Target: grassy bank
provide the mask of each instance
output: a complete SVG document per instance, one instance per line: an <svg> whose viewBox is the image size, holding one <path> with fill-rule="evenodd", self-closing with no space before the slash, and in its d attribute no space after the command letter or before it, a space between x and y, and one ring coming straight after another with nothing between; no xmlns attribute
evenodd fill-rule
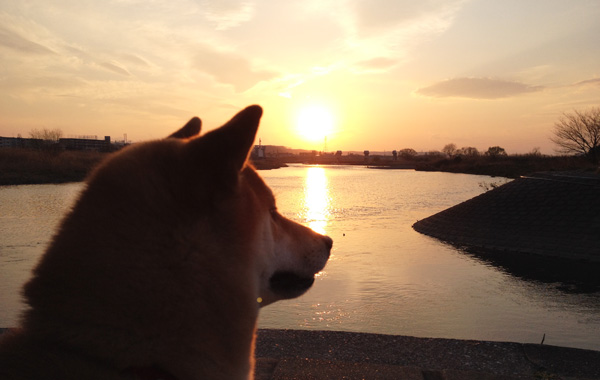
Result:
<svg viewBox="0 0 600 380"><path fill-rule="evenodd" d="M549 171L596 171L597 167L593 165L583 157L562 156L514 155L510 156L488 157L489 156L468 157L459 157L443 159L432 159L425 161L419 161L415 163L416 170L425 171L438 171L471 174L485 175L514 178L538 172Z"/></svg>
<svg viewBox="0 0 600 380"><path fill-rule="evenodd" d="M318 157L311 159L309 163L330 165L341 164L368 165L372 167L377 167L393 169L404 168L414 168L421 171L437 171L486 175L513 178L541 171L569 171L573 170L596 171L596 167L581 157L554 157L529 155L511 156L490 157L486 156L445 158L435 157L421 157L408 160L404 159L393 161L382 159L371 159L367 164L362 158L352 161L336 160L329 158L321 162ZM0 149L0 185L58 183L82 181L91 170L97 164L110 153L105 153L89 151L53 151L18 149ZM286 163L297 162L304 162L300 156L293 156L281 159L275 158L269 158L265 160L256 160L254 164L258 170L272 169L286 166Z"/></svg>
<svg viewBox="0 0 600 380"><path fill-rule="evenodd" d="M92 168L100 162L109 153L104 153L88 151L56 151L40 150L18 149L0 149L0 185L36 184L51 183L61 183L82 181Z"/></svg>

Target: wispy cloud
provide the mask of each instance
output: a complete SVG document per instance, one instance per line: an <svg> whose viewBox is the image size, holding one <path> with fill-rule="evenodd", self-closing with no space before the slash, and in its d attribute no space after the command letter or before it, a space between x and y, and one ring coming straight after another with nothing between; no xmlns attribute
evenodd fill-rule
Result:
<svg viewBox="0 0 600 380"><path fill-rule="evenodd" d="M466 1L462 0L445 1L433 0L414 2L409 0L398 1L376 0L348 0L347 6L350 11L349 16L352 21L346 24L350 26L348 42L352 45L378 47L381 54L385 52L387 56L405 55L406 50L433 36L446 31L452 24L456 15Z"/></svg>
<svg viewBox="0 0 600 380"><path fill-rule="evenodd" d="M407 0L392 1L384 0L313 0L312 9L316 12L320 12L335 15L334 19L343 31L343 36L340 40L344 44L340 58L340 62L345 62L352 72L359 74L375 72L385 72L411 59L412 52L422 43L430 40L448 30L453 24L456 17L466 2L465 0L427 0L418 2Z"/></svg>
<svg viewBox="0 0 600 380"><path fill-rule="evenodd" d="M201 3L203 6L205 17L210 21L216 24L216 30L226 30L240 25L252 19L254 15L255 7L254 3L247 1L225 0L206 0Z"/></svg>
<svg viewBox="0 0 600 380"><path fill-rule="evenodd" d="M144 59L134 54L126 53L125 54L121 54L120 57L125 61L136 66L143 67L150 67L150 64Z"/></svg>
<svg viewBox="0 0 600 380"><path fill-rule="evenodd" d="M385 57L377 57L371 59L360 61L356 63L356 67L363 70L368 71L376 71L387 70L395 66L399 61Z"/></svg>
<svg viewBox="0 0 600 380"><path fill-rule="evenodd" d="M592 79L586 80L575 83L573 86L580 87L595 86L599 86L600 88L600 78L594 78Z"/></svg>
<svg viewBox="0 0 600 380"><path fill-rule="evenodd" d="M127 76L131 75L127 70L120 66L114 63L106 62L102 62L101 61L100 66L114 73L116 73L122 75Z"/></svg>
<svg viewBox="0 0 600 380"><path fill-rule="evenodd" d="M434 84L417 90L416 93L420 95L439 98L448 97L457 97L477 99L495 99L506 98L534 92L542 91L545 87L528 85L523 83L489 78L456 78L438 82Z"/></svg>
<svg viewBox="0 0 600 380"><path fill-rule="evenodd" d="M15 32L1 26L0 27L0 46L16 51L20 53L33 54L54 54L55 52L43 45L35 42Z"/></svg>
<svg viewBox="0 0 600 380"><path fill-rule="evenodd" d="M360 34L366 35L392 29L402 28L411 29L417 24L421 24L421 29L436 30L445 29L454 17L455 14L465 2L464 0L426 0L417 2L410 0L391 1L385 0L351 0L350 5L355 13L356 26Z"/></svg>
<svg viewBox="0 0 600 380"><path fill-rule="evenodd" d="M276 78L278 74L272 71L261 69L255 69L252 65L250 61L241 55L230 52L221 52L207 46L199 46L195 57L193 61L193 68L203 72L211 76L219 82L223 84L233 85L237 91L241 92L245 91L261 81Z"/></svg>

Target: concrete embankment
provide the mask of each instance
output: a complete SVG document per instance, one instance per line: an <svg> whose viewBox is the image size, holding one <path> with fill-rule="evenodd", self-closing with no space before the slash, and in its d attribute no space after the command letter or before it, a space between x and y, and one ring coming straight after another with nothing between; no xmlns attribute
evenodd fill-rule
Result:
<svg viewBox="0 0 600 380"><path fill-rule="evenodd" d="M495 250L581 260L600 263L600 176L593 174L566 172L551 173L543 172L520 178L476 197L417 222L412 226L416 231L454 244Z"/></svg>

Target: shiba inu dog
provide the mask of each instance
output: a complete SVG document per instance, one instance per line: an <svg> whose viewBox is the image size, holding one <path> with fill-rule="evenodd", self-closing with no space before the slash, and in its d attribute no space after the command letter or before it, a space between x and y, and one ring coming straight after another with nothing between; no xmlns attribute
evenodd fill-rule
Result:
<svg viewBox="0 0 600 380"><path fill-rule="evenodd" d="M247 160L262 114L260 106L249 106L222 127L199 137L201 120L193 118L184 127L163 140L132 145L103 162L89 177L84 191L64 221L24 289L24 296L29 308L23 315L20 327L4 334L0 346L0 379L180 379L252 379L255 331L259 309L275 301L300 296L312 286L315 274L324 268L332 247L332 240L284 217L278 212L273 194Z"/></svg>

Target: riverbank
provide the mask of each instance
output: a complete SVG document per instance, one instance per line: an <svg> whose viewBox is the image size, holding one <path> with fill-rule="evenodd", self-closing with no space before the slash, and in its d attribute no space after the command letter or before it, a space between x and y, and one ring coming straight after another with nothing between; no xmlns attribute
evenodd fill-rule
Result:
<svg viewBox="0 0 600 380"><path fill-rule="evenodd" d="M93 168L112 153L92 151L76 151L17 149L0 149L0 185L51 184L83 181ZM257 170L270 170L288 166L284 162L274 159L266 159L253 162Z"/></svg>
<svg viewBox="0 0 600 380"><path fill-rule="evenodd" d="M598 195L600 188L600 175L592 173L574 172L541 172L517 179L417 222L412 226L416 231L459 246L475 247L500 252L505 252L504 256L514 253L521 254L529 254L596 263L600 264L600 218L600 199Z"/></svg>
<svg viewBox="0 0 600 380"><path fill-rule="evenodd" d="M363 157L351 156L316 156L308 158L299 156L271 157L252 161L257 170L267 170L285 167L290 163L297 163L321 165L358 165L378 169L413 169L419 171L435 171L472 174L514 178L536 172L576 170L594 172L597 168L581 157L554 157L530 155L489 157L489 156L441 158L437 156L423 156L393 160L389 157L369 157L366 161ZM96 165L111 153L90 151L77 151L14 149L0 149L0 185L38 184L51 183L78 182L84 180L87 175Z"/></svg>
<svg viewBox="0 0 600 380"><path fill-rule="evenodd" d="M109 154L95 151L61 151L0 148L0 185L44 184L51 183L57 183L78 182L83 180L91 170Z"/></svg>
<svg viewBox="0 0 600 380"><path fill-rule="evenodd" d="M537 172L546 171L578 171L593 172L599 169L583 157L569 156L547 156L531 154L523 155L497 156L464 156L446 157L439 155L430 155L399 157L395 160L390 156L374 156L364 157L355 155L345 156L335 156L331 155L306 157L300 156L290 156L278 158L272 160L288 163L295 163L315 165L360 165L375 169L413 169L419 171L431 171L483 175L498 177L515 178Z"/></svg>
<svg viewBox="0 0 600 380"><path fill-rule="evenodd" d="M599 168L583 157L567 156L556 156L514 155L512 156L506 156L490 157L486 156L470 157L459 157L435 160L417 163L415 170L424 171L437 171L491 176L511 178L517 178L538 172L552 172L573 171L594 172Z"/></svg>

